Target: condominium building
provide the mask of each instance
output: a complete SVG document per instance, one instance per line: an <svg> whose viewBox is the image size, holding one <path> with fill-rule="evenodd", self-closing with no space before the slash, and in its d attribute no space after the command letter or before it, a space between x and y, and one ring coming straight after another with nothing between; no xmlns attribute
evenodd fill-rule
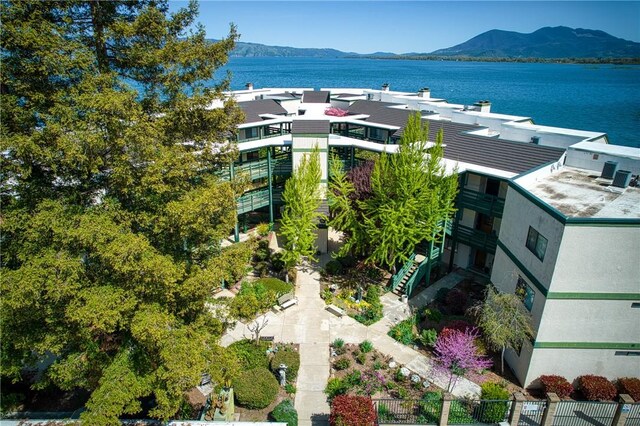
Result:
<svg viewBox="0 0 640 426"><path fill-rule="evenodd" d="M239 159L220 173L227 176L244 172L253 182L252 189L238 198L239 219L249 212L262 211L272 223L277 215L283 185L303 155L317 145L321 152L322 184L329 182L329 163L335 157L349 170L362 162L363 152L395 152L409 115L420 110L424 122L429 123L431 142L439 130L444 132L444 162L447 170L458 172L460 183L456 216L442 228L440 243L420 247L425 259L405 289L410 295L420 280L429 285L430 270L437 264L468 269L488 278L501 290L518 294L533 317L536 334L534 343L526 342L518 353L508 353L508 362L523 385L529 385L541 374L562 374L570 380L581 374L600 374L610 377L637 376L640 369L640 190L632 179L640 173L640 149L610 145L606 133L540 126L527 117L491 113L491 102L483 100L462 106L434 98L426 87L415 93L395 92L385 85L380 89L325 89L297 88L255 89L249 84L246 90L230 92L245 112L245 121L238 128Z"/></svg>

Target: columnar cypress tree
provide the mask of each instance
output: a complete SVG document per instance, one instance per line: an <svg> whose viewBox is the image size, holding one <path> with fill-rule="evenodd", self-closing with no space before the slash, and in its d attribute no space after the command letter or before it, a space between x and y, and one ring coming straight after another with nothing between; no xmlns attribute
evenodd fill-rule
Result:
<svg viewBox="0 0 640 426"><path fill-rule="evenodd" d="M296 265L304 256L313 260L317 249L315 245L317 225L318 220L322 218L322 214L318 212L321 202L321 173L318 148L315 148L312 153L303 157L297 168L286 182L282 197L285 205L280 228L280 233L285 239L285 251L283 259L288 266Z"/></svg>
<svg viewBox="0 0 640 426"><path fill-rule="evenodd" d="M198 13L195 2L170 16L167 1L131 0L124 2L61 2L5 1L0 4L2 64L1 99L2 173L2 295L0 311L2 323L2 377L17 380L26 369L47 358L55 360L39 377L36 388L54 384L64 389L83 388L92 392L83 419L92 424L116 424L118 415L140 410L139 397L152 396L156 404L149 414L166 420L177 412L185 390L197 384L205 371L221 382L235 364L216 343L223 330L220 322L204 309L206 298L225 273L218 261L219 241L235 225L235 191L231 183L218 181L209 171L237 155L234 145L227 143L242 115L232 101L224 100L223 109L208 109L229 85L226 79L209 88L205 83L225 60L237 37L234 27L221 43L208 43L201 25L188 32Z"/></svg>

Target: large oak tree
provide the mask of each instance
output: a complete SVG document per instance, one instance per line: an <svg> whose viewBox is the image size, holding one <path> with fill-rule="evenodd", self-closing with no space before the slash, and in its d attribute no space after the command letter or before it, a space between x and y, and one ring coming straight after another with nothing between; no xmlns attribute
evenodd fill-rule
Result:
<svg viewBox="0 0 640 426"><path fill-rule="evenodd" d="M195 24L198 6L194 3L170 15L166 0L129 0L125 1L3 1L0 6L2 67L1 100L2 173L1 178L2 275L1 279L2 377L19 380L27 369L48 364L35 378L36 388L54 384L63 389L83 388L92 392L82 419L91 424L116 424L119 414L139 412L141 397L150 397L154 404L149 414L163 420L175 415L182 401L184 391L197 384L205 371L220 383L234 365L217 342L224 326L205 309L205 301L226 273L219 242L235 224L237 185L217 180L214 171L235 157L235 147L227 142L242 114L232 101L223 99L222 92L228 88L228 78L211 83L215 70L224 64L237 38L234 26L220 42L208 43L202 27ZM215 100L223 107L210 109Z"/></svg>

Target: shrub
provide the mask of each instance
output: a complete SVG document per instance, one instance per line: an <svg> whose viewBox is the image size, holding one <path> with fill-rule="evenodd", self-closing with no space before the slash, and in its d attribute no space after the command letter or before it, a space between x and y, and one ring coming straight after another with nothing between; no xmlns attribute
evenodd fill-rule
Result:
<svg viewBox="0 0 640 426"><path fill-rule="evenodd" d="M355 266L356 266L357 262L356 258L350 255L346 255L337 259L344 268L351 268Z"/></svg>
<svg viewBox="0 0 640 426"><path fill-rule="evenodd" d="M421 332L419 339L422 344L427 347L434 347L435 343L437 339L438 335L437 331L434 329L426 329Z"/></svg>
<svg viewBox="0 0 640 426"><path fill-rule="evenodd" d="M483 400L484 408L480 417L480 422L487 423L498 423L503 421L507 412L509 404L507 401L509 399L510 395L507 389L501 384L493 382L486 382L481 385L481 395L480 399Z"/></svg>
<svg viewBox="0 0 640 426"><path fill-rule="evenodd" d="M373 344L368 340L362 341L359 345L360 350L364 353L368 353L372 351L373 349Z"/></svg>
<svg viewBox="0 0 640 426"><path fill-rule="evenodd" d="M334 368L337 370L344 370L350 367L351 365L351 361L347 358L340 358L334 362Z"/></svg>
<svg viewBox="0 0 640 426"><path fill-rule="evenodd" d="M438 290L435 297L435 300L439 302L445 302L448 294L451 290L448 288L442 288Z"/></svg>
<svg viewBox="0 0 640 426"><path fill-rule="evenodd" d="M367 357L365 353L360 353L356 358L356 362L362 365L365 365L367 360Z"/></svg>
<svg viewBox="0 0 640 426"><path fill-rule="evenodd" d="M573 386L567 381L564 377L556 375L543 375L538 378L543 388L543 393L555 393L560 398L565 398L569 396L574 390Z"/></svg>
<svg viewBox="0 0 640 426"><path fill-rule="evenodd" d="M617 388L607 379L605 377L592 375L584 375L577 378L578 388L587 400L593 401L600 400L613 400L617 394Z"/></svg>
<svg viewBox="0 0 640 426"><path fill-rule="evenodd" d="M411 345L414 341L416 337L414 330L415 321L415 317L411 317L400 322L394 326L389 330L388 335L398 341L406 345Z"/></svg>
<svg viewBox="0 0 640 426"><path fill-rule="evenodd" d="M275 278L262 278L255 282L256 285L260 284L268 291L273 291L278 297L282 295L290 292L293 290L293 286L291 283L287 283L279 279Z"/></svg>
<svg viewBox="0 0 640 426"><path fill-rule="evenodd" d="M452 314L459 315L463 314L466 311L468 298L466 294L462 291L458 289L452 289L446 296L446 302L449 308L449 310Z"/></svg>
<svg viewBox="0 0 640 426"><path fill-rule="evenodd" d="M271 370L276 374L278 374L278 368L280 364L284 364L287 366L286 375L287 381L295 381L300 365L300 353L289 346L280 347L271 360Z"/></svg>
<svg viewBox="0 0 640 426"><path fill-rule="evenodd" d="M343 266L342 265L339 261L335 260L331 260L326 264L325 269L326 273L329 275L337 275L342 274L343 270Z"/></svg>
<svg viewBox="0 0 640 426"><path fill-rule="evenodd" d="M326 387L324 393L327 394L329 400L331 400L337 396L345 394L349 388L347 383L338 377L334 377L329 379Z"/></svg>
<svg viewBox="0 0 640 426"><path fill-rule="evenodd" d="M269 362L266 352L270 345L268 342L259 342L257 345L254 341L245 339L232 343L228 348L233 351L240 362L242 370L250 370L256 368L268 368Z"/></svg>
<svg viewBox="0 0 640 426"><path fill-rule="evenodd" d="M290 400L286 399L277 405L271 413L272 419L276 422L283 422L287 423L287 426L297 426L298 422L298 415L296 410Z"/></svg>
<svg viewBox="0 0 640 426"><path fill-rule="evenodd" d="M368 397L362 396L340 395L332 400L331 411L329 421L330 426L375 426L377 422L377 415L372 400Z"/></svg>
<svg viewBox="0 0 640 426"><path fill-rule="evenodd" d="M275 401L279 388L278 382L270 371L265 368L256 368L241 373L233 382L235 398L238 405L251 409L261 409L266 407L274 401Z"/></svg>
<svg viewBox="0 0 640 426"><path fill-rule="evenodd" d="M424 317L429 320L435 322L433 323L438 323L442 320L443 316L443 314L437 309L433 308L433 309L428 308L423 311L423 313Z"/></svg>
<svg viewBox="0 0 640 426"><path fill-rule="evenodd" d="M335 349L342 348L344 345L344 340L340 338L336 338L333 342L332 345Z"/></svg>
<svg viewBox="0 0 640 426"><path fill-rule="evenodd" d="M619 378L617 381L619 392L621 394L627 394L637 402L640 402L640 378Z"/></svg>

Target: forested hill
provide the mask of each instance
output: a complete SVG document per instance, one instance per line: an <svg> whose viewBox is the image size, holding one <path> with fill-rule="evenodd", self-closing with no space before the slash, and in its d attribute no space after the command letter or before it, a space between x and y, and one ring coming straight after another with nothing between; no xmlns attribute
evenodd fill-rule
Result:
<svg viewBox="0 0 640 426"><path fill-rule="evenodd" d="M494 29L481 34L461 44L448 48L434 51L429 55L446 56L486 57L503 58L629 58L640 57L640 43L630 41L615 37L603 31L577 28L561 27L545 27L528 34Z"/></svg>

